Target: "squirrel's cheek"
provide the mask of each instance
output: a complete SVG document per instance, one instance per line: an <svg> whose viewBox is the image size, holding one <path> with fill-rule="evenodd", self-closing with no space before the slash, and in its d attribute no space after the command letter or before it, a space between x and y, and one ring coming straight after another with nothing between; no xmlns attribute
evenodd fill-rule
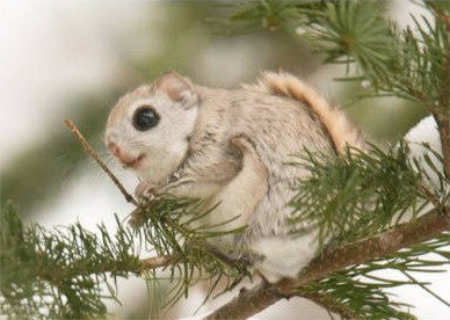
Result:
<svg viewBox="0 0 450 320"><path fill-rule="evenodd" d="M138 165L133 168L131 168L141 180L144 179L149 179L153 181L158 181L162 179L171 173L166 160L161 158L156 154L147 154L139 163Z"/></svg>
<svg viewBox="0 0 450 320"><path fill-rule="evenodd" d="M132 169L140 179L150 179L154 180L155 174L156 176L157 169L154 164L152 160L148 156L144 159L143 159L139 165Z"/></svg>

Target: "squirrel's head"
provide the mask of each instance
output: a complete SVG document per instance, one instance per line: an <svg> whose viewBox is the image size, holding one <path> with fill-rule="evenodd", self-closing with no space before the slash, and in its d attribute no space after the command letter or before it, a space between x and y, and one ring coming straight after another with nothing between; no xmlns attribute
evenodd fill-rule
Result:
<svg viewBox="0 0 450 320"><path fill-rule="evenodd" d="M199 97L195 89L189 80L174 72L169 72L160 76L152 85L140 87L121 98L112 110L108 118L105 135L105 142L108 149L124 166L134 169L140 177L158 181L174 172L182 163L188 151L189 140L194 128L197 116Z"/></svg>

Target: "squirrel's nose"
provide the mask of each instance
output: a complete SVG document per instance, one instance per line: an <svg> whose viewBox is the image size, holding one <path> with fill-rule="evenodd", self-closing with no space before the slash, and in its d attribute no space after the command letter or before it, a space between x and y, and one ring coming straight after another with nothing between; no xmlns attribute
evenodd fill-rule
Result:
<svg viewBox="0 0 450 320"><path fill-rule="evenodd" d="M139 164L141 160L146 156L143 154L136 155L125 152L115 143L114 142L110 142L107 146L108 149L111 153L113 155L118 158L118 159L125 167L129 167L136 168Z"/></svg>

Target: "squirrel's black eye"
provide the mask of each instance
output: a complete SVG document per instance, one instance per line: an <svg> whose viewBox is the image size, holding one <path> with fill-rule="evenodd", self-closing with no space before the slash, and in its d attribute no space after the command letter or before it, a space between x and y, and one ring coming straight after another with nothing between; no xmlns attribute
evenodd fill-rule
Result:
<svg viewBox="0 0 450 320"><path fill-rule="evenodd" d="M133 125L137 130L141 131L145 131L150 129L154 127L159 123L160 117L156 111L153 108L146 106L137 109L133 117Z"/></svg>

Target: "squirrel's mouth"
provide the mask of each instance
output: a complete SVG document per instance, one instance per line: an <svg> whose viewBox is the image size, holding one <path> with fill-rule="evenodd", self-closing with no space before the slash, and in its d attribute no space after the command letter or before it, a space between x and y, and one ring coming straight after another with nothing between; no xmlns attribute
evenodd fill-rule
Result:
<svg viewBox="0 0 450 320"><path fill-rule="evenodd" d="M126 160L122 159L121 159L123 164L125 168L128 168L137 169L137 168L141 162L146 156L145 154L140 154L140 155L133 159Z"/></svg>

